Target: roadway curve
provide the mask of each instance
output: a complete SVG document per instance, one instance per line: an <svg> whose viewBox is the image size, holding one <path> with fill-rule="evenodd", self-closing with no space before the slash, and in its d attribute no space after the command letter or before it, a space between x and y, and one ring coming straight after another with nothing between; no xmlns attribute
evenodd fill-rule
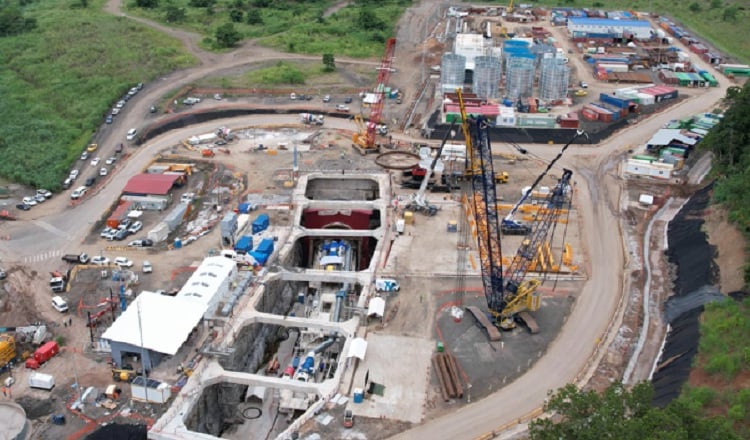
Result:
<svg viewBox="0 0 750 440"><path fill-rule="evenodd" d="M561 164L574 170L577 176L577 203L589 265L590 279L585 285L567 322L545 355L523 376L485 399L463 407L447 415L427 422L395 437L399 439L430 438L469 439L488 433L499 427L518 421L540 408L550 391L584 378L592 370L590 360L602 341L608 339L607 330L616 313L622 294L623 274L626 264L618 215L623 182L617 177L618 155L631 145L642 143L668 120L682 118L708 109L724 96L725 88L731 84L725 78L719 78L720 86L650 118L596 146L576 148L568 152ZM45 204L45 211L34 209L26 222L6 222L4 233L12 237L0 250L7 261L51 249L74 251L86 235L93 220L99 218L117 196L129 177L143 169L158 149L175 144L180 138L214 129L219 120L180 131L167 133L134 150L129 160L120 166L101 189L72 209L67 197L56 197ZM141 124L149 106L176 88L220 71L250 64L247 59L318 59L318 57L283 54L246 42L237 50L224 54L207 53L198 47L196 34L170 29L142 18L128 17L181 39L202 64L197 67L175 72L150 84L128 104L128 110L100 137L101 157L107 157L116 143L122 141L128 128ZM268 124L268 116L233 119L235 125ZM529 151L548 158L558 152L546 146L530 146ZM110 0L105 9L120 16L121 0ZM330 120L333 128L353 128L350 122ZM295 116L276 116L274 122L297 121ZM378 64L367 61L337 59L338 63ZM52 211L51 215L32 218L37 213Z"/></svg>

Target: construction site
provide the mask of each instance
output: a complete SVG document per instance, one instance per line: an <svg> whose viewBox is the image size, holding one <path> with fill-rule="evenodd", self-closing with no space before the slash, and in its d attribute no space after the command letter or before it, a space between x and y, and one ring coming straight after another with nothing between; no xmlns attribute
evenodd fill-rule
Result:
<svg viewBox="0 0 750 440"><path fill-rule="evenodd" d="M402 30L385 44L375 80L352 101L347 91L311 105L286 90L273 97L234 96L213 104L193 97L190 105L150 122L112 168L113 181L92 187L90 196L59 203L60 215L75 209L87 224L58 222L39 228L41 217L9 231L20 239L7 241L19 253L38 244L42 228L61 241L68 231L49 281L39 279L33 255L16 261L4 286L9 293L4 319L10 322L0 343L0 364L20 406L0 408L13 436L31 432L34 438L81 438L101 425L146 425L151 439L440 438L495 438L538 417L547 392L568 382L603 384L621 377L631 357L638 366L630 377L648 380L666 330L646 329L652 341L636 349L642 321L643 261L654 257L643 243L646 227L698 183L702 167L690 156L700 139L720 118L705 116L728 83L709 79L723 60L719 56L665 59L658 47L685 44L645 28L653 17L621 15L622 29L603 32L571 10L505 8L442 7L430 12L421 4L419 29ZM664 81L675 69L703 78L701 86ZM489 421L485 414L504 392L507 417ZM44 293L43 299L19 299L28 285ZM658 299L668 296L667 287L653 288ZM656 263L654 270L666 278L666 263ZM409 67L398 64L412 58L421 64ZM681 121L664 134L665 122Z"/></svg>

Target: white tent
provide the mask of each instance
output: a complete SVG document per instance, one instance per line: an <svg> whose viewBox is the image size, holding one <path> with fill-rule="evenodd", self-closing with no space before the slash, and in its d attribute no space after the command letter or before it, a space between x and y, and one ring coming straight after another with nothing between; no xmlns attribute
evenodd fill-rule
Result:
<svg viewBox="0 0 750 440"><path fill-rule="evenodd" d="M361 360L364 360L367 348L368 342L363 338L354 338L351 342L347 356L346 358L355 357Z"/></svg>
<svg viewBox="0 0 750 440"><path fill-rule="evenodd" d="M379 297L375 297L370 300L368 305L368 309L367 316L377 316L382 318L384 316L385 306L385 300Z"/></svg>

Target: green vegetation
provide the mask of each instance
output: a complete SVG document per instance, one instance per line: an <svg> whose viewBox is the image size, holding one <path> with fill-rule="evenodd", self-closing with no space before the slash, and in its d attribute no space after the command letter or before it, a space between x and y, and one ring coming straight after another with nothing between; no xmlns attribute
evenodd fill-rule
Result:
<svg viewBox="0 0 750 440"><path fill-rule="evenodd" d="M546 411L555 413L561 420L542 419L533 421L530 426L530 439L535 440L557 440L561 439L594 440L605 438L624 440L658 439L663 440L732 440L741 438L732 431L728 422L720 418L705 418L693 407L688 406L681 400L674 401L664 408L652 407L653 390L650 383L644 382L628 389L620 383L615 383L601 394L594 391L580 391L573 385L568 385L554 393L545 406Z"/></svg>
<svg viewBox="0 0 750 440"><path fill-rule="evenodd" d="M0 38L0 119L0 174L16 182L54 190L58 189L71 164L80 153L94 131L102 125L104 115L115 101L137 82L145 82L161 74L194 64L194 59L184 52L179 42L134 22L102 12L103 0L89 1L86 8L64 0L38 0L23 6L23 17L37 21L37 28L17 35Z"/></svg>
<svg viewBox="0 0 750 440"><path fill-rule="evenodd" d="M248 72L244 77L246 84L273 85L297 85L304 84L306 75L302 69L293 63L279 61L273 66Z"/></svg>
<svg viewBox="0 0 750 440"><path fill-rule="evenodd" d="M709 2L684 2L668 0L633 0L626 2L613 2L590 0L531 0L531 4L542 6L582 7L642 11L665 15L678 22L698 36L704 38L720 50L735 57L744 63L750 63L750 38L745 38L750 11L746 0L713 0ZM507 6L507 2L502 0L496 3Z"/></svg>
<svg viewBox="0 0 750 440"><path fill-rule="evenodd" d="M336 5L337 0L290 0L282 1L260 0L173 0L158 2L158 7L137 7L137 3L129 3L129 13L140 15L166 24L176 25L204 35L204 47L215 51L227 46L216 39L218 28L232 22L240 38L257 38L261 44L283 51L310 54L332 53L337 56L364 57L378 56L382 54L385 42L391 36L396 21L410 4L412 0L358 0L334 12L328 9Z"/></svg>

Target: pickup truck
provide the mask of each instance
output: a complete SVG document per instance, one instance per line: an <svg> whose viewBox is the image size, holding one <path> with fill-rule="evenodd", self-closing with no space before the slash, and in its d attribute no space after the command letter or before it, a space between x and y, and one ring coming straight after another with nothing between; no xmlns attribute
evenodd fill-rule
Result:
<svg viewBox="0 0 750 440"><path fill-rule="evenodd" d="M89 260L89 256L85 253L81 253L79 254L66 254L62 256L62 260L74 264L86 264Z"/></svg>

